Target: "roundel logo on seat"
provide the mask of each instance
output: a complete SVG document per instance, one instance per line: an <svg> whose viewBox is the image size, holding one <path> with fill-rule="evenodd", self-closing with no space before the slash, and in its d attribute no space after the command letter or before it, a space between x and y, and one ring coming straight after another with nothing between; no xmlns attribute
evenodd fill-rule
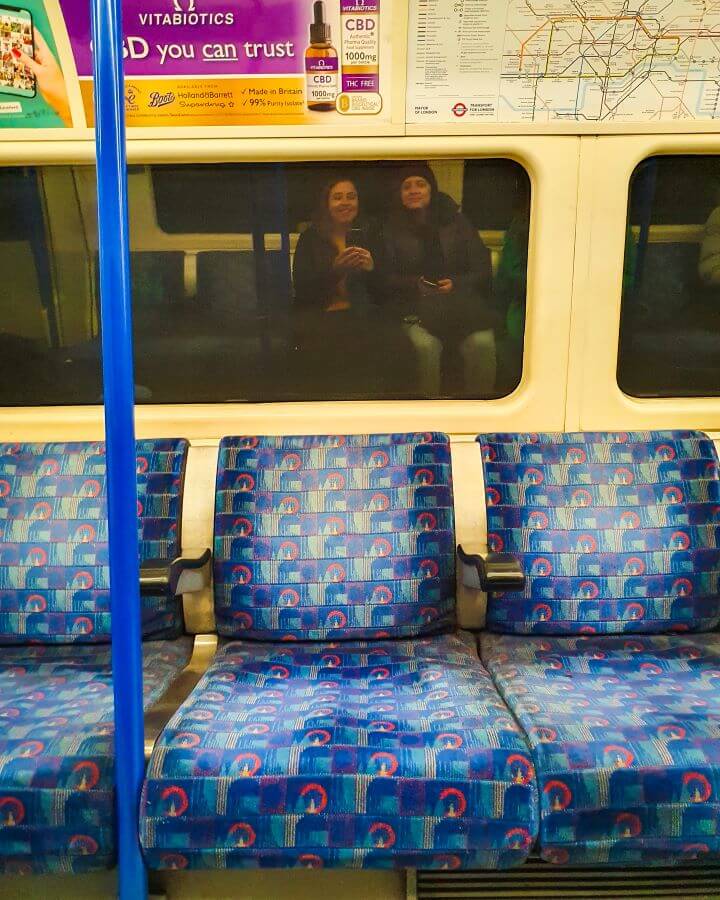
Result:
<svg viewBox="0 0 720 900"><path fill-rule="evenodd" d="M324 729L312 729L305 734L305 738L310 745L315 746L323 746L329 743L332 736L330 732Z"/></svg>
<svg viewBox="0 0 720 900"><path fill-rule="evenodd" d="M396 841L396 835L394 830L389 824L382 822L373 822L369 829L369 834L373 844L378 849L387 849L393 846Z"/></svg>
<svg viewBox="0 0 720 900"><path fill-rule="evenodd" d="M371 598L371 602L381 605L387 605L393 601L393 592L387 585L378 585L373 588Z"/></svg>
<svg viewBox="0 0 720 900"><path fill-rule="evenodd" d="M628 748L615 744L611 744L604 747L603 752L613 768L617 769L630 767L634 761L634 754Z"/></svg>
<svg viewBox="0 0 720 900"><path fill-rule="evenodd" d="M98 784L100 777L99 767L93 761L81 761L74 766L72 770L75 788L80 791L90 790Z"/></svg>
<svg viewBox="0 0 720 900"><path fill-rule="evenodd" d="M161 797L163 812L164 816L174 817L178 817L182 815L187 811L189 804L188 798L186 792L178 786L170 786L161 791Z"/></svg>
<svg viewBox="0 0 720 900"><path fill-rule="evenodd" d="M574 489L571 495L571 505L581 507L589 507L592 503L592 494L587 489Z"/></svg>
<svg viewBox="0 0 720 900"><path fill-rule="evenodd" d="M0 826L9 827L13 827L18 825L25 819L25 807L19 799L12 797L4 797L0 799Z"/></svg>
<svg viewBox="0 0 720 900"><path fill-rule="evenodd" d="M21 743L17 748L17 756L24 758L33 758L38 756L45 749L45 744L38 740L29 740Z"/></svg>
<svg viewBox="0 0 720 900"><path fill-rule="evenodd" d="M526 469L522 479L523 483L538 486L544 482L544 473L538 468L531 467Z"/></svg>
<svg viewBox="0 0 720 900"><path fill-rule="evenodd" d="M345 581L346 576L346 572L344 567L339 563L334 562L328 565L325 572L325 580L336 583Z"/></svg>
<svg viewBox="0 0 720 900"><path fill-rule="evenodd" d="M41 613L47 610L48 603L46 598L42 595L37 593L33 593L27 597L25 605L26 611L33 613Z"/></svg>
<svg viewBox="0 0 720 900"><path fill-rule="evenodd" d="M252 570L246 565L239 564L234 566L232 570L233 582L237 584L245 585L250 583L252 579Z"/></svg>
<svg viewBox="0 0 720 900"><path fill-rule="evenodd" d="M310 783L303 786L299 793L304 803L304 810L306 814L319 814L326 808L328 800L328 795L324 788L318 784L314 783Z"/></svg>
<svg viewBox="0 0 720 900"><path fill-rule="evenodd" d="M85 856L95 855L99 848L98 844L92 837L85 835L73 835L68 842L68 850L71 854Z"/></svg>
<svg viewBox="0 0 720 900"><path fill-rule="evenodd" d="M440 792L439 797L443 810L443 816L447 818L457 818L463 816L467 808L467 801L464 794L459 789L453 788L446 788Z"/></svg>
<svg viewBox="0 0 720 900"><path fill-rule="evenodd" d="M57 459L51 458L43 459L39 467L39 474L42 476L52 476L57 474L60 469L60 465Z"/></svg>
<svg viewBox="0 0 720 900"><path fill-rule="evenodd" d="M390 556L392 552L392 546L389 540L385 538L376 538L372 541L371 548L372 556L381 558Z"/></svg>
<svg viewBox="0 0 720 900"><path fill-rule="evenodd" d="M527 850L533 845L533 839L530 833L527 829L520 827L515 827L507 831L505 835L506 846L515 850Z"/></svg>
<svg viewBox="0 0 720 900"><path fill-rule="evenodd" d="M710 782L707 777L697 772L692 771L683 773L682 782L688 793L688 798L691 802L696 803L707 802L710 798L712 794L712 787Z"/></svg>
<svg viewBox="0 0 720 900"><path fill-rule="evenodd" d="M319 869L323 868L323 861L321 857L315 854L309 853L303 853L298 856L298 864L304 868L313 869Z"/></svg>
<svg viewBox="0 0 720 900"><path fill-rule="evenodd" d="M390 499L385 493L379 492L371 496L369 507L372 511L386 511L390 505Z"/></svg>
<svg viewBox="0 0 720 900"><path fill-rule="evenodd" d="M442 749L459 749L463 744L463 739L459 734L445 732L438 735L436 739L436 743L440 744Z"/></svg>
<svg viewBox="0 0 720 900"><path fill-rule="evenodd" d="M624 485L631 485L634 481L634 475L631 470L625 467L619 467L614 470L613 477L614 483Z"/></svg>
<svg viewBox="0 0 720 900"><path fill-rule="evenodd" d="M664 461L670 461L676 458L676 451L672 446L665 444L656 445L655 451L655 455Z"/></svg>
<svg viewBox="0 0 720 900"><path fill-rule="evenodd" d="M233 524L233 528L238 535L243 536L249 536L253 531L253 523L247 517L239 517L234 520Z"/></svg>
<svg viewBox="0 0 720 900"><path fill-rule="evenodd" d="M431 868L442 870L452 870L459 869L462 864L461 858L453 854L442 854L432 857L432 861Z"/></svg>
<svg viewBox="0 0 720 900"><path fill-rule="evenodd" d="M81 616L75 619L72 624L72 632L76 634L81 634L85 635L93 633L94 628L92 620L88 617Z"/></svg>
<svg viewBox="0 0 720 900"><path fill-rule="evenodd" d="M534 769L532 763L524 756L520 754L512 754L507 758L507 763L513 783L520 785L524 785L530 783L534 777Z"/></svg>
<svg viewBox="0 0 720 900"><path fill-rule="evenodd" d="M239 754L235 757L231 766L231 770L232 774L236 774L242 777L250 777L255 775L259 770L261 766L261 759L257 754L245 752Z"/></svg>
<svg viewBox="0 0 720 900"><path fill-rule="evenodd" d="M137 474L144 474L148 472L149 466L149 462L147 458L143 456L139 456L137 459L136 468Z"/></svg>
<svg viewBox="0 0 720 900"><path fill-rule="evenodd" d="M563 782L559 780L551 780L545 784L542 792L548 796L552 811L560 811L568 808L572 800L572 794L568 786Z"/></svg>
<svg viewBox="0 0 720 900"><path fill-rule="evenodd" d="M255 842L256 838L256 833L250 824L242 822L237 822L232 825L228 832L228 836L230 843L234 846L239 848L252 846Z"/></svg>
<svg viewBox="0 0 720 900"><path fill-rule="evenodd" d="M439 573L439 565L434 559L423 559L420 564L420 576L426 579L436 578Z"/></svg>
<svg viewBox="0 0 720 900"><path fill-rule="evenodd" d="M636 837L642 832L642 824L640 819L637 815L627 812L623 812L616 816L615 821L619 837L624 838Z"/></svg>
<svg viewBox="0 0 720 900"><path fill-rule="evenodd" d="M52 508L49 502L41 501L34 504L31 514L31 518L35 519L46 520L52 516Z"/></svg>
<svg viewBox="0 0 720 900"><path fill-rule="evenodd" d="M674 486L668 486L663 489L662 496L665 503L672 504L677 504L684 501L684 494L680 487Z"/></svg>
<svg viewBox="0 0 720 900"><path fill-rule="evenodd" d="M374 450L370 455L370 460L375 468L383 468L387 466L389 462L389 456L384 450Z"/></svg>
<svg viewBox="0 0 720 900"><path fill-rule="evenodd" d="M690 537L685 531L675 531L671 537L672 549L683 551L688 549L691 542Z"/></svg>
<svg viewBox="0 0 720 900"><path fill-rule="evenodd" d="M433 484L435 480L434 474L430 469L422 468L417 470L414 477L414 481L422 486L429 486Z"/></svg>
<svg viewBox="0 0 720 900"><path fill-rule="evenodd" d="M184 855L177 853L170 853L162 855L160 863L160 869L169 870L181 870L187 868L189 861Z"/></svg>
<svg viewBox="0 0 720 900"><path fill-rule="evenodd" d="M235 479L235 488L241 492L251 492L255 487L256 482L254 478L250 473L242 472L237 475Z"/></svg>
<svg viewBox="0 0 720 900"><path fill-rule="evenodd" d="M379 751L370 755L370 763L374 766L375 774L381 777L388 777L394 775L397 771L399 764L397 757L391 753L383 751Z"/></svg>

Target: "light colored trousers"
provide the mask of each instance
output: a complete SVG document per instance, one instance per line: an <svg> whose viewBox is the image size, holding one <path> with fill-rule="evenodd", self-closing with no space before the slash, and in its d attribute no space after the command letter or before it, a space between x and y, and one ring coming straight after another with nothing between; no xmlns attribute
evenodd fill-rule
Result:
<svg viewBox="0 0 720 900"><path fill-rule="evenodd" d="M465 390L470 394L476 393L479 395L491 393L495 385L497 365L495 337L492 329L472 332L460 344L459 351L463 359ZM442 341L418 323L406 323L403 327L417 354L419 363L419 381L418 385L423 396L432 397L440 397L441 385L441 361L443 346Z"/></svg>

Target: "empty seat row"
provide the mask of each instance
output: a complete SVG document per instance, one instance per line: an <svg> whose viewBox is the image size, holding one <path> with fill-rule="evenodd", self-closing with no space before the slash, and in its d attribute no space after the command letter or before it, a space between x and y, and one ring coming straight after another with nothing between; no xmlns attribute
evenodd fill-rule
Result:
<svg viewBox="0 0 720 900"><path fill-rule="evenodd" d="M450 443L444 434L224 438L218 455L213 556L215 615L221 643L210 668L164 728L150 757L140 808L139 832L148 867L160 869L254 867L504 867L521 863L535 846L548 862L587 865L646 865L720 859L720 589L720 501L718 465L713 442L697 431L618 434L498 434L479 437L486 494L489 555L460 555L465 583L488 588L486 630L479 636L457 630L455 527ZM108 647L110 621L102 445L1 445L0 458L0 715L10 726L0 732L0 871L83 871L112 862L112 697ZM180 441L138 442L140 556L155 575L179 557L182 490L187 444ZM148 706L161 696L191 656L172 579L152 577L143 588L144 657Z"/></svg>

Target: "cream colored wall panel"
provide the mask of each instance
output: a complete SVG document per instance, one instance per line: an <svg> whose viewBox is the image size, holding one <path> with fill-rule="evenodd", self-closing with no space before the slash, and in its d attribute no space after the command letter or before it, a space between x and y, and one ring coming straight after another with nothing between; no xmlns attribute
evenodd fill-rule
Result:
<svg viewBox="0 0 720 900"><path fill-rule="evenodd" d="M648 157L660 154L720 154L720 135L698 135L608 136L581 140L581 153L576 248L577 267L574 286L572 342L570 352L570 377L573 383L567 409L567 426L585 429L652 428L696 427L711 430L720 429L720 398L684 398L638 399L624 394L618 386L616 375L624 247L629 182L636 165Z"/></svg>

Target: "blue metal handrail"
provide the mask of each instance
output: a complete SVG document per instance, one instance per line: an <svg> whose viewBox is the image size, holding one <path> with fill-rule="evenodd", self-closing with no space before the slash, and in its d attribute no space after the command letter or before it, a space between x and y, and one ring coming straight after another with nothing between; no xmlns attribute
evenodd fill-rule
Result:
<svg viewBox="0 0 720 900"><path fill-rule="evenodd" d="M120 900L140 900L147 896L147 876L141 853L138 834L139 801L144 769L141 621L140 611L133 359L126 160L120 0L91 0L94 59L94 90L97 169L100 297L107 467L112 633L112 660L115 712L115 769L119 894Z"/></svg>

